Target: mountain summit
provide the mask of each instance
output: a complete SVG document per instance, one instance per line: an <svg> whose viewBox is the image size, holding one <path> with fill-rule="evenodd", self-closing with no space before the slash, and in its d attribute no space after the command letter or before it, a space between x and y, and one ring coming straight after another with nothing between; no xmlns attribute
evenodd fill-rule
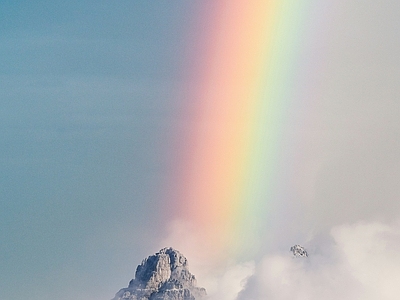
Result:
<svg viewBox="0 0 400 300"><path fill-rule="evenodd" d="M204 288L196 287L196 277L189 272L187 259L179 252L172 248L164 248L157 253L143 260L141 264L136 269L135 278L129 282L129 286L118 291L112 300L196 300L206 296L206 292Z"/></svg>

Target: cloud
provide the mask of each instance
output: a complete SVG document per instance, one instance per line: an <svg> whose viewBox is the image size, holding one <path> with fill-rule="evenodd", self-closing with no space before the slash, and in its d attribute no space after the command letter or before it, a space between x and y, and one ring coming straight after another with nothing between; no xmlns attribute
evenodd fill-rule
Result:
<svg viewBox="0 0 400 300"><path fill-rule="evenodd" d="M363 287L363 290L368 293L365 299L396 299L400 293L400 287L398 283L400 278L400 258L399 254L400 248L400 224L398 223L391 226L377 222L368 224L364 223L359 223L352 226L344 226L332 229L332 234L337 242L347 261L348 266L351 273Z"/></svg>
<svg viewBox="0 0 400 300"><path fill-rule="evenodd" d="M217 261L201 244L201 239L194 233L189 224L179 221L171 223L170 234L163 242L163 246L172 246L186 255L189 261L191 271L199 279L199 286L206 288L209 296L208 300L282 300L286 299L303 300L353 300L357 299L368 300L392 300L397 299L400 292L398 281L400 277L400 220L390 223L361 221L350 224L344 224L332 227L328 234L323 234L316 235L304 243L309 253L309 258L293 258L288 248L285 252L268 253L259 261L236 263L232 258L226 257L224 261Z"/></svg>
<svg viewBox="0 0 400 300"><path fill-rule="evenodd" d="M221 253L211 245L207 244L204 236L196 230L190 222L186 222L182 220L175 220L168 225L168 233L161 243L159 248L170 246L176 249L186 256L188 260L191 273L195 275L198 280L198 286L207 288L208 300L235 300L238 294L245 286L248 278L254 274L255 266L254 262L235 263L233 259L224 255L221 258Z"/></svg>
<svg viewBox="0 0 400 300"><path fill-rule="evenodd" d="M245 262L247 263L239 264L228 267L224 274L220 277L216 277L209 281L210 283L213 282L213 284L208 286L208 290L209 300L235 300L238 294L245 286L247 282L248 278L254 274L255 265L254 262Z"/></svg>
<svg viewBox="0 0 400 300"><path fill-rule="evenodd" d="M352 300L356 299L371 300L379 299L386 300L398 299L400 288L398 282L400 274L400 223L386 224L378 222L367 223L363 222L358 222L351 225L344 225L336 226L331 229L329 238L315 237L310 243L310 257L306 259L296 259L291 257L289 253L279 253L266 255L257 266L254 275L249 279L245 288L239 293L238 300L259 300L263 299L276 300L290 299L303 300L331 299ZM311 245L321 241L322 244Z"/></svg>

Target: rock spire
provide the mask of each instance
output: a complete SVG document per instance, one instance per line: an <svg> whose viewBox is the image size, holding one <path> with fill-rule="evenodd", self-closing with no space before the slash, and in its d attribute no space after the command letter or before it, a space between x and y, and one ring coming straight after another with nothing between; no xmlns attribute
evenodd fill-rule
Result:
<svg viewBox="0 0 400 300"><path fill-rule="evenodd" d="M172 248L165 248L143 260L141 264L136 268L135 278L129 282L129 286L118 291L112 300L197 300L206 296L206 292L204 288L200 288L196 286L196 277L189 272L187 259L179 252Z"/></svg>

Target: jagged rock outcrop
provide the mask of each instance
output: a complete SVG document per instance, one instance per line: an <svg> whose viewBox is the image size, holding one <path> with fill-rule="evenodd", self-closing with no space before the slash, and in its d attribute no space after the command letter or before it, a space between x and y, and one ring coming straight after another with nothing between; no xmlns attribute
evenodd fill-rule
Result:
<svg viewBox="0 0 400 300"><path fill-rule="evenodd" d="M206 296L206 292L204 288L200 288L196 286L196 277L189 272L187 259L180 253L172 248L164 248L154 255L150 256L141 263L136 269L135 278L130 281L128 287L120 290L112 300L197 300Z"/></svg>

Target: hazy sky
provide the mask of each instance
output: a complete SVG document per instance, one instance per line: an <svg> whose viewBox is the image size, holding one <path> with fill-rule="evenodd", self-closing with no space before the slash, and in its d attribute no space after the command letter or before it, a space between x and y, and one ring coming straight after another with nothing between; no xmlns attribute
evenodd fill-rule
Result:
<svg viewBox="0 0 400 300"><path fill-rule="evenodd" d="M83 295L96 295L107 300L129 280L137 264L154 249L153 244L159 242L145 237L161 230L158 221L159 184L165 173L166 132L174 105L172 96L180 77L172 77L179 65L183 24L191 12L183 1L160 1L156 3L143 1L0 1L0 126L1 130L0 159L1 172L0 189L0 299L15 299L16 294L27 294L32 299L53 299L56 292L61 299L83 299Z"/></svg>
<svg viewBox="0 0 400 300"><path fill-rule="evenodd" d="M180 103L176 99L182 79L181 69L186 30L196 12L192 1L0 1L0 299L10 300L29 295L30 300L67 299L85 300L109 299L133 277L134 269L141 259L157 250L165 233L161 189L173 161L168 160L171 149L170 134L177 126L175 113ZM279 253L267 253L257 260L233 266L220 279L220 288L232 290L228 279L254 273L240 299L281 299L299 291L312 300L335 290L336 285L322 279L320 273L339 277L351 286L351 294L339 295L343 299L364 294L363 284L371 284L370 271L385 273L391 279L400 277L399 272L386 266L400 266L393 249L400 250L400 228L396 222L400 216L400 167L399 163L400 137L400 2L387 0L377 1L326 1L326 21L308 48L322 61L320 70L313 70L319 94L294 114L302 120L302 126L291 131L294 140L300 147L293 160L296 165L292 194L302 199L295 204L287 203L289 220L280 216L274 225L276 251L302 239L318 259L304 266L302 261L288 261ZM273 290L278 286L265 266L276 266L276 273L286 278L290 289ZM375 251L380 267L368 266L369 257L357 258L358 253L370 248ZM370 295L390 290L385 282ZM323 254L336 252L335 260L328 260ZM368 241L384 244L376 250ZM305 285L295 285L305 277ZM235 288L230 300L240 291Z"/></svg>

